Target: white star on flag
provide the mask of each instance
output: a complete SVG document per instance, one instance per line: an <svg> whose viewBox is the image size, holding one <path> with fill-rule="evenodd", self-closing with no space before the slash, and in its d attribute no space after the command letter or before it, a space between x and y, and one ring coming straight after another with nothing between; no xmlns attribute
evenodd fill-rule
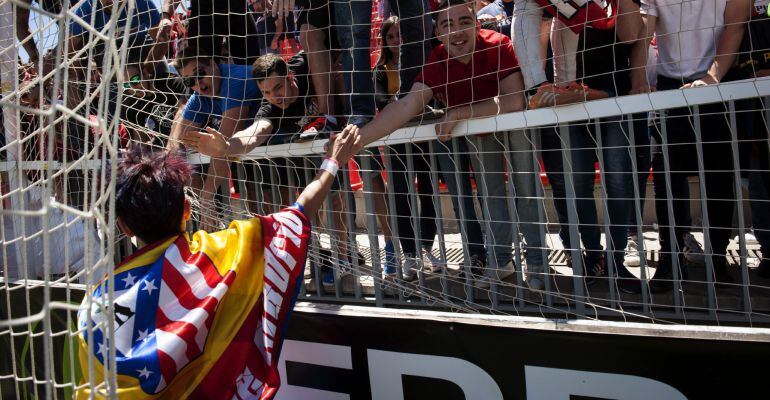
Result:
<svg viewBox="0 0 770 400"><path fill-rule="evenodd" d="M105 346L101 343L97 343L98 347L97 353L98 353L103 357L101 358L106 359L107 355L107 346Z"/></svg>
<svg viewBox="0 0 770 400"><path fill-rule="evenodd" d="M140 377L143 378L147 379L153 372L147 369L146 365L143 369L139 370L140 369L136 370L139 374Z"/></svg>
<svg viewBox="0 0 770 400"><path fill-rule="evenodd" d="M144 290L148 292L148 295L151 295L152 291L158 289L154 284L154 280L150 281L146 281L145 284L144 288L141 290Z"/></svg>
<svg viewBox="0 0 770 400"><path fill-rule="evenodd" d="M146 330L142 330L138 331L138 333L137 342L144 341L148 340L148 337L149 329L144 329Z"/></svg>
<svg viewBox="0 0 770 400"><path fill-rule="evenodd" d="M134 285L135 283L135 277L130 274L130 271L125 278L121 279L124 283L126 288L128 288Z"/></svg>

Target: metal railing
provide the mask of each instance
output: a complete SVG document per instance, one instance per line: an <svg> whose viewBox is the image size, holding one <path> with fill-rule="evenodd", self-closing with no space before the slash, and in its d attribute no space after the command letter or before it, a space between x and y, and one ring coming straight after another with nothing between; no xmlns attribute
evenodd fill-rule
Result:
<svg viewBox="0 0 770 400"><path fill-rule="evenodd" d="M384 263L383 236L375 204L379 195L372 187L372 177L380 172L370 156L359 157L360 190L351 190L350 175L345 173L336 206L331 197L326 209L345 212L327 212L317 222L302 297L309 300L393 306L435 307L460 311L516 313L679 322L767 323L767 281L756 276L754 266L762 255L756 243L747 243L745 234L751 232L741 185L741 173L769 172L741 165L740 146L765 139L749 139L739 129L737 120L750 111L736 108L736 102L755 99L765 122L768 114L760 99L770 93L770 80L760 79L721 84L717 86L620 97L564 107L515 113L461 123L454 131L452 142L456 150L465 142L469 149L445 154L430 122L401 129L368 149L380 148L388 188L386 192L387 219L401 266L396 276L383 276ZM626 242L608 247L614 227L607 202L622 200L632 203L627 227L639 233L640 266L628 269L639 279L639 291L623 292L623 279L600 278L598 284L586 285L585 246L560 244L559 236L568 243L581 243L581 230L586 227L579 219L581 198L576 193L575 178L585 172L573 171L575 148L570 142L570 127L593 128L593 146L585 150L595 155L598 166L596 186L591 176L591 194L596 190L597 224L606 250L623 253ZM322 141L259 148L244 158L274 165L261 171L253 164L245 163L238 170L241 210L266 211L293 202L300 174L309 180L316 168L310 155L321 150ZM723 104L726 110L718 116L729 129L722 144L725 157L733 160L728 183L736 193L731 204L737 205L735 223L728 226L711 226L706 183L712 160L704 160L702 119L714 115L700 113L714 104ZM693 191L689 199L674 197L670 179L683 171L671 171L672 159L683 156L669 141L670 110L687 108L695 140L697 168L687 171ZM490 287L479 287L472 271L470 246L486 246L489 255L494 230L507 222L511 244L515 273L501 281L491 276ZM679 264L685 249L672 247L673 272L663 285L650 286L662 254L657 249L656 237L660 232L674 237L680 228L695 236L692 247L704 246L704 255L694 255L702 266L687 265L688 277ZM604 151L614 147L601 141L609 117L619 118L620 134L625 134L631 170L617 172L605 168ZM407 247L421 249L426 222L437 226L431 254L447 267L440 273L430 273L420 254L402 255L404 233L399 232L398 209L409 209ZM656 202L652 190L666 191L657 201L666 203L668 220L675 221L674 203L685 199L693 204L692 225L658 227L649 207ZM637 153L653 149L636 143L636 137L653 133L663 168L656 171L665 187L648 182L649 167L637 165ZM607 180L622 172L631 177L642 176L643 186L633 184L630 197L608 199ZM440 169L439 157L448 157L456 165L468 164L461 159L486 157L493 154L507 166L476 164L490 171L466 168ZM532 252L542 252L543 288L528 286L527 264ZM466 226L475 219L466 215L469 207L450 206L452 200L474 201L483 237L471 237ZM257 182L277 182L279 170L271 160L286 156L297 174L280 183L261 187ZM738 238L726 251L709 241L710 228L723 228ZM566 208L560 216L554 206L554 176L563 174ZM448 172L458 181L474 177L472 193L444 188ZM564 171L540 169L545 152L560 155ZM394 194L394 164L404 164L396 169L406 176L408 191ZM412 282L402 278L403 266L411 256L417 259L417 278ZM499 188L484 188L495 174L503 174L504 199L489 193L501 193ZM733 282L723 284L717 275L724 253ZM522 220L522 200L535 204L534 220ZM607 255L603 264L612 277L622 268ZM536 232L543 245L524 245L526 231ZM499 214L500 200L504 200L510 220L494 220ZM419 193L415 180L428 179L431 192ZM518 195L525 180L535 184L530 195ZM550 149L543 142L548 135L561 145ZM433 207L428 217L421 217L420 208ZM496 144L484 134L496 131ZM750 199L767 205L767 197ZM428 169L414 169L417 162L424 164ZM325 278L327 266L336 272ZM483 148L491 143L495 149Z"/></svg>

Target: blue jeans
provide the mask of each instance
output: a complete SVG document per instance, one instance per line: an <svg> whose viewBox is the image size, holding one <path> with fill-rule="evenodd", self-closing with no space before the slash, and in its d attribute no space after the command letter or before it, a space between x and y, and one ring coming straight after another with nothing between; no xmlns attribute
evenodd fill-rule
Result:
<svg viewBox="0 0 770 400"><path fill-rule="evenodd" d="M513 210L518 217L519 230L524 236L529 250L527 254L527 263L531 272L539 272L543 265L543 237L540 232L538 210L539 201L536 197L535 176L532 144L526 134L522 131L501 132L467 139L470 150L470 159L476 179L477 189L484 214L483 221L487 228L485 240L487 252L487 262L490 272L502 268L511 260L514 240L513 235L514 231L508 201L509 195L515 198ZM513 193L508 194L505 174L507 170L513 182ZM507 167L506 152L510 153L511 165ZM505 144L506 135L510 144L510 149L506 149Z"/></svg>
<svg viewBox="0 0 770 400"><path fill-rule="evenodd" d="M646 195L647 180L650 174L650 168L652 164L651 142L650 141L651 136L647 121L647 114L634 114L632 118L634 119L634 135L635 147L632 152L632 158L635 154L637 173L637 179L636 181L638 186L640 214L643 214L644 206ZM629 216L629 222L628 235L637 234L637 224L636 215L633 208ZM635 203L632 207L636 206Z"/></svg>
<svg viewBox="0 0 770 400"><path fill-rule="evenodd" d="M502 268L511 260L514 240L512 211L518 216L518 229L523 235L528 247L526 259L530 272L542 272L543 261L542 252L544 240L539 227L538 205L541 205L536 196L534 162L533 157L534 147L524 131L500 132L471 138L472 150L471 160L484 215L483 220L487 227L487 240L488 264L491 270ZM513 181L513 193L508 193L505 177L506 170ZM514 197L513 210L509 209L508 196ZM509 159L512 164L507 166L506 153L509 153ZM506 148L505 143L506 135L511 148Z"/></svg>
<svg viewBox="0 0 770 400"><path fill-rule="evenodd" d="M416 76L422 69L431 51L431 38L433 30L433 22L430 16L430 3L426 0L389 0L392 13L399 17L399 22L402 44L400 48L400 92L403 96L409 92Z"/></svg>
<svg viewBox="0 0 770 400"><path fill-rule="evenodd" d="M374 85L370 62L370 47L372 0L346 0L332 2L335 15L337 36L342 52L343 78L346 92L343 97L346 116L354 117L363 117L372 118L375 114Z"/></svg>
<svg viewBox="0 0 770 400"><path fill-rule="evenodd" d="M452 202L455 216L459 224L463 226L465 235L462 239L467 246L469 255L476 255L482 259L486 259L482 230L476 212L473 199L473 191L470 180L470 160L468 156L467 142L465 138L457 138L447 142L435 141L434 148L442 179L448 188ZM456 157L458 163L454 162Z"/></svg>
<svg viewBox="0 0 770 400"><path fill-rule="evenodd" d="M552 130L543 134L543 159L553 191L554 200L561 226L560 236L566 248L578 247L581 239L588 256L597 261L602 249L600 242L601 230L598 221L594 195L594 163L598 158L598 150L601 150L602 162L600 167L603 172L603 185L607 199L606 204L610 227L610 233L607 243L607 249L613 256L616 268L622 266L629 219L634 206L634 179L632 171L630 143L627 122L619 118L601 119L600 128L601 132L598 136L594 126L575 125L569 128L569 157L572 167L572 182L574 186L580 240L575 243L569 235L567 211L566 180L564 173L562 154L558 149L562 148L558 134ZM601 139L601 149L597 149L597 138Z"/></svg>
<svg viewBox="0 0 770 400"><path fill-rule="evenodd" d="M420 143L416 144L402 144L393 146L390 158L389 185L388 190L393 193L399 240L403 254L410 256L420 256L419 250L422 248L430 250L433 246L437 228L436 223L436 213L433 198L435 191L430 174L430 163L428 147L428 143ZM415 189L414 181L415 177L417 181L417 195L415 204L411 200L411 194ZM411 153L412 174L411 185L409 179L408 167L409 163L408 157ZM417 246L416 232L419 228L420 247Z"/></svg>

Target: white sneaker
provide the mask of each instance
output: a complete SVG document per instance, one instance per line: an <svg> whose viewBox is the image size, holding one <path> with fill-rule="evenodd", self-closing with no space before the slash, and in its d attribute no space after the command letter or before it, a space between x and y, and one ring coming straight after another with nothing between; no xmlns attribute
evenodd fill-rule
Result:
<svg viewBox="0 0 770 400"><path fill-rule="evenodd" d="M684 255L685 259L690 265L699 266L705 266L706 262L703 248L694 236L688 232L684 237Z"/></svg>
<svg viewBox="0 0 770 400"><path fill-rule="evenodd" d="M425 271L429 273L441 273L444 268L444 263L437 257L433 255L429 249L422 249L422 258Z"/></svg>
<svg viewBox="0 0 770 400"><path fill-rule="evenodd" d="M744 237L747 246L748 245L757 245L759 244L757 239L753 233L751 232L747 232ZM737 244L739 243L740 237L739 235L736 235L733 239L736 243Z"/></svg>
<svg viewBox="0 0 770 400"><path fill-rule="evenodd" d="M627 244L625 248L624 263L625 266L636 267L640 266L640 256L637 244L637 235L633 235L628 237Z"/></svg>
<svg viewBox="0 0 770 400"><path fill-rule="evenodd" d="M746 233L745 238L747 245L759 245L759 242L755 235L752 233Z"/></svg>
<svg viewBox="0 0 770 400"><path fill-rule="evenodd" d="M403 279L406 281L414 281L417 277L417 271L419 267L418 260L413 257L406 257L402 269Z"/></svg>

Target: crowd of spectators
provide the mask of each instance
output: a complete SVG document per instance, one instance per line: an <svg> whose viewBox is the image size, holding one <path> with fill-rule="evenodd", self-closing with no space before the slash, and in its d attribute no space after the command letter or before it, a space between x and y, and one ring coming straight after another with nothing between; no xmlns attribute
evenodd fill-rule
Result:
<svg viewBox="0 0 770 400"><path fill-rule="evenodd" d="M67 53L74 56L93 38L80 21L102 30L113 11L122 13L117 28L126 27L129 51L122 76L99 76L110 83L108 107L115 107L118 92L122 90L120 121L129 139L172 151L191 150L212 156L210 164L200 166L195 183L204 206L230 194L230 177L240 176L234 165L244 167L246 193L252 213L265 212L264 204L287 204L307 180L304 169L319 165L320 158L275 157L237 164L227 160L266 146L325 138L348 122L358 126L366 143L372 143L409 124L435 124L436 140L366 149L357 159L366 190L374 195L373 203L385 241L383 273L387 280L415 281L418 272L440 274L447 263L433 253L440 183L446 185L467 251L467 268L462 271L480 289L508 279L519 268L514 251L524 242L527 283L532 289L542 289L547 275L547 227L539 171L543 168L551 187L562 243L581 259L569 261L588 286L599 280L612 280L623 292L640 293L642 280L628 268L640 266L641 217L649 175L654 183L654 200L661 251L649 288L669 292L679 280L688 278L687 264L710 264L714 282L728 286L737 280L728 267L726 248L735 229L733 218L741 177L749 181L754 234L765 252L770 252L770 217L767 212L770 189L770 152L764 106L760 98L737 101L733 114L727 102L613 117L563 126L462 136L455 127L468 119L655 91L703 86L770 75L770 19L767 0L610 0L579 2L548 0L443 1L371 0L330 1L324 0L193 0L188 4L166 0L159 10L150 0L136 0L132 19L127 18L124 0L83 0L70 24ZM338 264L346 270L363 258L349 248L345 181L336 181L330 209ZM102 65L106 42L72 65L67 101L81 101L98 69L86 64ZM699 176L704 189L705 252L693 235L688 177ZM83 150L84 126L72 121L64 148ZM603 230L594 195L596 162L601 172L602 195L606 200ZM51 71L52 59L40 60L34 41L23 42L32 66ZM760 258L757 275L770 279L770 258ZM216 224L215 212L201 214L202 227ZM16 23L20 41L29 35L27 24ZM334 284L336 277L325 267L322 283ZM78 112L87 116L90 105Z"/></svg>

